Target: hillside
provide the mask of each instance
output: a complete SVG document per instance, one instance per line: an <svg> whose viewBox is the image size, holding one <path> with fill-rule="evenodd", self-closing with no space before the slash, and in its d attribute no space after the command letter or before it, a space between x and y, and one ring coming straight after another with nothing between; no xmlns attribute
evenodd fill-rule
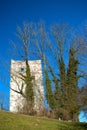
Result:
<svg viewBox="0 0 87 130"><path fill-rule="evenodd" d="M17 114L12 114L14 113L0 111L0 130L87 130L87 123L79 123L67 122L59 121L54 119L50 119L41 117L29 116Z"/></svg>

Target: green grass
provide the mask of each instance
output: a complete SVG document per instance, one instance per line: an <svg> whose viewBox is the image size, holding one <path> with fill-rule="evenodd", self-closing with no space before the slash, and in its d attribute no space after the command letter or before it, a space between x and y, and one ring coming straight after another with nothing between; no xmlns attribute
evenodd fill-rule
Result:
<svg viewBox="0 0 87 130"><path fill-rule="evenodd" d="M54 119L50 119L41 117L29 116L17 114L12 114L14 113L0 111L0 130L87 130L87 123L81 123L67 122L59 121Z"/></svg>

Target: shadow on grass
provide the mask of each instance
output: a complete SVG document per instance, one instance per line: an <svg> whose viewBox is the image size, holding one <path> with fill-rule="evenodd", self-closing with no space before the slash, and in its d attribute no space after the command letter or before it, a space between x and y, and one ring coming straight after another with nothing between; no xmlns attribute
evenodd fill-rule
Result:
<svg viewBox="0 0 87 130"><path fill-rule="evenodd" d="M59 130L87 130L87 123L79 123L75 122L77 123L73 122L72 123L70 122L71 123L68 122L62 123L62 121L60 125L58 125Z"/></svg>
<svg viewBox="0 0 87 130"><path fill-rule="evenodd" d="M87 123L75 123L72 125L81 129L78 130L82 129L83 130L87 130Z"/></svg>

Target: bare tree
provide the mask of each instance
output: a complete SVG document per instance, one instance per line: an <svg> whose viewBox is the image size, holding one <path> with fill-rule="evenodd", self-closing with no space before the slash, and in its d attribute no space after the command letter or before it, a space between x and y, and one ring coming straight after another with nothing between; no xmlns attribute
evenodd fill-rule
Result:
<svg viewBox="0 0 87 130"><path fill-rule="evenodd" d="M15 88L13 83L11 86L11 90L17 93L23 97L24 99L25 97L25 103L26 101L25 105L27 114L34 114L32 113L36 110L34 110L34 96L35 98L34 91L34 80L36 83L36 80L35 80L33 75L31 73L30 66L28 61L31 57L31 53L34 57L34 53L35 54L33 49L35 49L35 44L34 44L36 41L37 33L38 33L37 31L36 24L32 23L24 23L23 29L19 27L18 28L18 33L16 35L18 39L18 41L16 42L11 41L12 49L11 47L12 51L13 56L14 55L21 60L22 60L22 61L25 65L25 71L26 72L22 73L18 70L16 68L12 69L11 70L11 79L12 81L10 82L14 82L16 86ZM37 80L41 80L43 79L39 79ZM37 87L37 91L39 91L38 89ZM43 99L44 98L40 99L43 100Z"/></svg>
<svg viewBox="0 0 87 130"><path fill-rule="evenodd" d="M72 31L70 26L66 24L56 24L51 27L51 30L48 30L43 22L41 22L37 24L35 23L25 23L23 29L19 27L18 28L18 34L16 35L19 40L20 41L16 40L16 42L11 41L12 48L11 48L13 55L15 55L17 59L18 59L22 60L25 64L25 73L21 73L16 71L13 72L15 73L11 73L11 77L12 81L14 81L17 87L17 89L16 90L13 86L11 89L15 92L19 94L23 97L28 101L28 107L31 106L31 110L32 112L34 98L32 86L35 85L34 78L31 73L30 68L28 61L31 57L34 59L40 58L42 61L44 67L43 68L43 72L47 71L49 80L51 81L50 85L52 96L54 97L53 99L55 103L54 107L51 109L55 110L59 117L63 118L61 119L66 119L68 120L73 114L68 111L70 106L67 101L69 101L68 97L66 97L67 95L68 89L67 85L73 88L73 85L68 84L69 72L71 73L75 73L75 76L78 77L78 82L80 82L79 78L86 78L86 74L84 70L81 66L83 64L82 59L85 57L86 53L86 49L85 44L86 46L86 40L83 36L79 36L75 34L73 35L72 36ZM46 88L46 76L44 72L44 85ZM73 67L77 67L77 62L77 61L80 61L78 67L79 68L75 68L75 72ZM72 51L73 49L73 61L72 63L71 60ZM77 117L71 117L76 120ZM72 66L72 72L69 67L71 67ZM67 114L71 114L71 116L67 116ZM19 85L19 81L22 82ZM73 66L73 62L75 63L74 66ZM77 87L78 89L78 85L77 83ZM49 103L49 107L50 109L50 105ZM18 81L19 80L16 79L21 79ZM39 94L39 89L38 92Z"/></svg>

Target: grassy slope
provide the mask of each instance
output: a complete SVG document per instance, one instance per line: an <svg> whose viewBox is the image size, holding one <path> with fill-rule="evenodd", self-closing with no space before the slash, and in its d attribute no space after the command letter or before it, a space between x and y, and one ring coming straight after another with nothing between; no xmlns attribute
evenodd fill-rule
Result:
<svg viewBox="0 0 87 130"><path fill-rule="evenodd" d="M14 114L6 112L4 112L0 111L0 130L87 130L87 123L80 123L64 122L52 119L43 118L31 116L20 115L18 114Z"/></svg>

